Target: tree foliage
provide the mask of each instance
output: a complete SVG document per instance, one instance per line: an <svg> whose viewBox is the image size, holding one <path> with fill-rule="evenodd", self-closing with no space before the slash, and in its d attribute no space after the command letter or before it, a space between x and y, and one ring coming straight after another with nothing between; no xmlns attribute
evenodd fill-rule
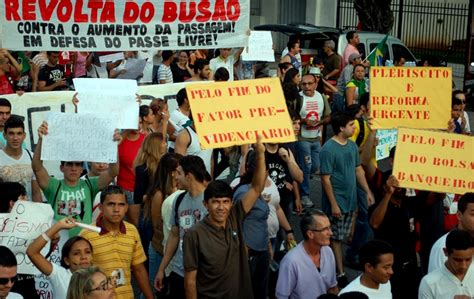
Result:
<svg viewBox="0 0 474 299"><path fill-rule="evenodd" d="M390 6L392 0L354 0L354 6L360 19L362 30L381 33L389 33L393 26L394 22L394 16Z"/></svg>

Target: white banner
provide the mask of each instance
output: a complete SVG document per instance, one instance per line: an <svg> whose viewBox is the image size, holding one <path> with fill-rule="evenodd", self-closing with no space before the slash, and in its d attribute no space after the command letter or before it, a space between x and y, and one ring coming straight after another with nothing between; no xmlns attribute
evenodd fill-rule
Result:
<svg viewBox="0 0 474 299"><path fill-rule="evenodd" d="M117 142L113 141L113 136L115 127L112 115L102 114L104 115L87 113L82 114L50 112L47 119L48 125L48 134L43 137L43 144L41 154L41 160L68 161L84 161L108 163L114 163L117 159Z"/></svg>
<svg viewBox="0 0 474 299"><path fill-rule="evenodd" d="M3 32L9 32L2 36L3 47L14 50L101 51L116 51L161 48L161 50L226 48L247 46L250 15L250 0L173 0L159 1L137 0L109 0L105 1L89 0L63 1L55 0L51 1L9 0L0 2L0 18Z"/></svg>
<svg viewBox="0 0 474 299"><path fill-rule="evenodd" d="M9 248L15 254L18 265L18 273L36 275L40 273L32 263L26 254L27 247L40 235L51 227L53 219L53 212L51 205L18 200L12 209L11 213L7 214L0 214L0 244ZM41 253L46 255L50 246L46 244Z"/></svg>
<svg viewBox="0 0 474 299"><path fill-rule="evenodd" d="M78 93L77 97L79 101L77 112L81 114L84 113L100 113L104 115L112 115L115 128L124 129L137 129L139 120L139 104L136 99L137 89L137 84L136 80L106 79L77 78L73 80L75 88Z"/></svg>

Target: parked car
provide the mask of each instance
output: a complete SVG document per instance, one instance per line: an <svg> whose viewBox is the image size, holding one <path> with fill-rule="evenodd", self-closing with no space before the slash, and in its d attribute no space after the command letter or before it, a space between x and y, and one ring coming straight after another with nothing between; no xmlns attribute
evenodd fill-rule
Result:
<svg viewBox="0 0 474 299"><path fill-rule="evenodd" d="M254 30L262 30L282 33L288 36L295 35L299 35L301 43L301 54L303 63L309 60L316 55L323 57L322 48L324 41L331 39L336 43L336 52L342 55L347 44L346 35L348 31L330 27L324 27L307 24L293 23L291 24L272 24L255 26ZM417 61L415 57L402 41L395 37L389 35L384 52L383 63L387 60L393 61L397 54L401 55L410 64L414 65ZM372 51L385 36L384 34L362 31L358 31L360 39L360 43L357 48L364 57Z"/></svg>

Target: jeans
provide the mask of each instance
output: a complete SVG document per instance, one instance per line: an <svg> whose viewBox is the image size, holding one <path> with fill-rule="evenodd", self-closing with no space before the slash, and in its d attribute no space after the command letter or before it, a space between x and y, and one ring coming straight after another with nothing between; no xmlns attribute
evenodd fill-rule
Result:
<svg viewBox="0 0 474 299"><path fill-rule="evenodd" d="M267 251L256 251L249 248L248 255L248 259L253 291L254 299L266 299L268 291L269 265L270 267L269 252Z"/></svg>
<svg viewBox="0 0 474 299"><path fill-rule="evenodd" d="M358 212L351 244L346 253L346 261L353 263L358 262L358 253L360 249L364 244L368 242L370 228L368 220L368 208L367 195L363 189L357 183L357 196Z"/></svg>
<svg viewBox="0 0 474 299"><path fill-rule="evenodd" d="M333 100L331 104L331 108L332 114L336 113L337 112L344 112L345 110L345 100L343 95L337 92L333 94Z"/></svg>
<svg viewBox="0 0 474 299"><path fill-rule="evenodd" d="M154 293L155 293L154 281L163 257L154 249L151 243L150 243L148 248L149 262L149 278L150 284Z"/></svg>
<svg viewBox="0 0 474 299"><path fill-rule="evenodd" d="M301 196L309 196L310 190L309 182L310 178L310 175L314 173L320 169L320 161L319 154L321 150L321 144L319 138L315 141L297 141L296 148L298 152L298 163L299 167L303 170L304 179L300 187L301 191Z"/></svg>

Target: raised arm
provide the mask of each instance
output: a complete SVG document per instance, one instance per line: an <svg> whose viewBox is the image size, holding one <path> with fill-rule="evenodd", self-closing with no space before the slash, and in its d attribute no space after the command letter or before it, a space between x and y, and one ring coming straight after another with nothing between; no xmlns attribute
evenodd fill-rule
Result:
<svg viewBox="0 0 474 299"><path fill-rule="evenodd" d="M53 267L50 261L47 260L41 253L42 248L46 245L48 241L41 235L33 241L28 247L26 252L32 263L37 267L39 271L48 276L51 274ZM60 230L64 229L68 229L72 228L76 226L75 220L72 218L63 218L55 224L45 232L47 238L52 239Z"/></svg>
<svg viewBox="0 0 474 299"><path fill-rule="evenodd" d="M48 125L45 120L41 125L38 130L38 137L39 137L37 145L36 145L32 161L32 167L37 181L39 185L42 190L46 189L48 187L49 179L49 175L46 169L43 165L43 161L41 159L42 140L44 136L48 134Z"/></svg>
<svg viewBox="0 0 474 299"><path fill-rule="evenodd" d="M252 180L251 187L244 196L242 200L243 208L246 214L250 211L264 189L265 182L266 178L265 171L266 170L265 163L265 148L262 142L261 136L258 136L256 146L256 160L257 166L254 173Z"/></svg>
<svg viewBox="0 0 474 299"><path fill-rule="evenodd" d="M291 176L293 179L299 183L302 183L304 178L303 176L303 172L299 167L295 160L293 155L291 151L285 148L281 147L280 147L278 152L280 157L286 162Z"/></svg>

